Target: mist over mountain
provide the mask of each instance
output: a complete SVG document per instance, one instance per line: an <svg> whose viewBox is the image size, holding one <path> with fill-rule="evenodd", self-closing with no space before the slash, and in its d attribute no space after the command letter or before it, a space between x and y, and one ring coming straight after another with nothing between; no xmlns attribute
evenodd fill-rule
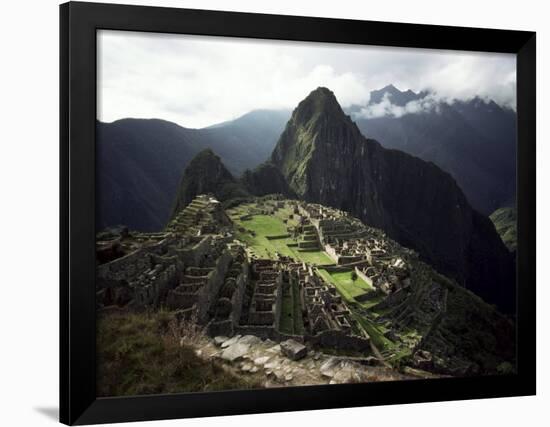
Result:
<svg viewBox="0 0 550 427"><path fill-rule="evenodd" d="M380 142L384 147L395 148L434 163L454 177L473 207L487 216L498 208L514 204L516 195L515 182L516 170L515 166L516 154L516 115L514 111L500 106L494 102L475 98L469 101L457 101L450 103L435 99L427 92L415 93L411 91L401 92L392 85L372 93L368 106L354 106L347 110L351 115L363 134Z"/></svg>
<svg viewBox="0 0 550 427"><path fill-rule="evenodd" d="M428 92L422 92L417 94L409 89L409 90L403 92L401 91L391 84L377 90L371 91L370 94L369 104L374 105L383 102L384 97L388 97L392 104L403 107L410 102L413 101L419 100L423 98L428 95Z"/></svg>

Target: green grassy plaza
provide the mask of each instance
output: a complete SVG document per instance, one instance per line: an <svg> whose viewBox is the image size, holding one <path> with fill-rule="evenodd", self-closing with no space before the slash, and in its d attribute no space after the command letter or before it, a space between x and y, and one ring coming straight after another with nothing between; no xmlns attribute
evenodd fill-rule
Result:
<svg viewBox="0 0 550 427"><path fill-rule="evenodd" d="M319 250L308 251L298 249L299 236L294 238L288 228L297 225L290 217L292 213L290 209L279 209L272 215L254 214L246 219L240 218L253 212L253 205L243 205L227 212L236 224L237 232L236 237L248 245L253 254L259 258L276 259L278 254L285 256L317 266L320 276L325 280L334 285L352 310L352 314L381 350L387 350L393 348L393 343L384 336L385 328L379 325L375 325L360 314L360 309L368 309L379 302L380 298L375 296L367 301L359 302L356 298L375 289L358 276L354 281L352 277L353 270L338 272L328 272L323 266L336 265L325 251ZM304 329L301 312L298 287L290 285L283 293L280 322L280 328L283 333L291 334L302 334Z"/></svg>
<svg viewBox="0 0 550 427"><path fill-rule="evenodd" d="M246 243L255 255L259 258L263 258L276 259L278 254L316 265L330 265L334 264L331 258L323 251L309 251L299 250L297 246L298 240L291 237L287 227L297 224L288 218L291 213L289 209L280 209L273 215L254 215L244 221L239 218L247 213L241 208L240 210L231 212L231 216L238 228L243 227L246 231L237 233L237 238Z"/></svg>
<svg viewBox="0 0 550 427"><path fill-rule="evenodd" d="M335 272L329 272L324 269L319 269L319 272L322 277L329 282L334 284L338 290L346 300L349 303L355 302L355 298L373 290L374 288L358 276L354 281L352 277L353 271Z"/></svg>

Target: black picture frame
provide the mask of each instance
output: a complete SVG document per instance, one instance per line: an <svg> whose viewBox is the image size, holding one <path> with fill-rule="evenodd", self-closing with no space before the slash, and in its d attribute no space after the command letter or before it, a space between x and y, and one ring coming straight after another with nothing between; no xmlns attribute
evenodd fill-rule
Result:
<svg viewBox="0 0 550 427"><path fill-rule="evenodd" d="M529 395L536 394L535 291L535 198L536 36L534 32L333 19L92 3L70 2L60 5L60 421L67 424L87 424L299 410ZM96 40L97 29L104 29L287 40L512 53L517 55L517 190L518 227L517 274L517 373L510 375L269 389L107 398L96 398L95 223Z"/></svg>

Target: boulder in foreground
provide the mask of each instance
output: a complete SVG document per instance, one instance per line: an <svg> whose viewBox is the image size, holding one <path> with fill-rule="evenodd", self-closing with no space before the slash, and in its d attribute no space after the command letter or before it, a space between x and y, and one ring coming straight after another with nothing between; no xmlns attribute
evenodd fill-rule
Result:
<svg viewBox="0 0 550 427"><path fill-rule="evenodd" d="M294 340L290 339L280 343L281 350L283 354L287 357L292 360L299 360L303 358L307 355L307 348L302 344Z"/></svg>

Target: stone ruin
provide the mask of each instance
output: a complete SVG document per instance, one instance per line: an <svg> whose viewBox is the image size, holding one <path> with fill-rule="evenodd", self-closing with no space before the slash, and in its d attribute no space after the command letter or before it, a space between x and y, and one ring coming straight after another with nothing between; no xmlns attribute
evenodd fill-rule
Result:
<svg viewBox="0 0 550 427"><path fill-rule="evenodd" d="M338 342L338 347L346 347L345 337L360 339L362 349L368 348L368 335L360 330L334 287L323 280L308 266L283 257L277 260L251 259L241 244L235 243L227 225L228 218L217 201L210 196L199 196L169 223L164 233L133 233L133 243L138 247L133 252L97 266L97 298L99 311L126 310L140 310L165 307L174 312L178 318L192 319L203 326L211 336L242 334L277 340L289 339L280 329L283 289L297 286L302 319L305 326L304 336L289 337L301 342L308 341L322 346L326 339ZM277 200L266 200L262 209L281 209L286 205ZM307 230L315 239L304 238L305 242L318 246L321 240L312 225ZM352 346L357 346L357 342L352 340Z"/></svg>
<svg viewBox="0 0 550 427"><path fill-rule="evenodd" d="M121 229L98 234L98 242L97 293L98 311L158 309L165 306L181 318L191 319L203 326L210 336L252 335L279 341L292 340L318 347L360 351L364 354L371 354L370 337L357 319L357 315L385 327L384 337L411 347L420 367L428 364L426 354L420 352L422 348L439 349L440 334L429 332L446 311L447 288L428 266L418 261L416 253L398 245L378 230L370 228L338 210L297 201L265 200L256 209L260 212L274 212L288 208L299 225L302 238L299 249L323 249L335 261L336 267L350 270L376 290L356 297L357 301L374 297L378 298L371 310L383 312L381 316L373 319L368 310L348 306L334 286L323 278L315 267L281 256L276 260L252 258L246 251L246 246L234 240L233 225L217 201L210 196L201 195L174 217L162 233L138 233ZM303 334L291 335L281 330L283 294L294 288L292 304L299 304L298 314L303 325ZM419 331L429 331L416 338L395 336L412 325Z"/></svg>

